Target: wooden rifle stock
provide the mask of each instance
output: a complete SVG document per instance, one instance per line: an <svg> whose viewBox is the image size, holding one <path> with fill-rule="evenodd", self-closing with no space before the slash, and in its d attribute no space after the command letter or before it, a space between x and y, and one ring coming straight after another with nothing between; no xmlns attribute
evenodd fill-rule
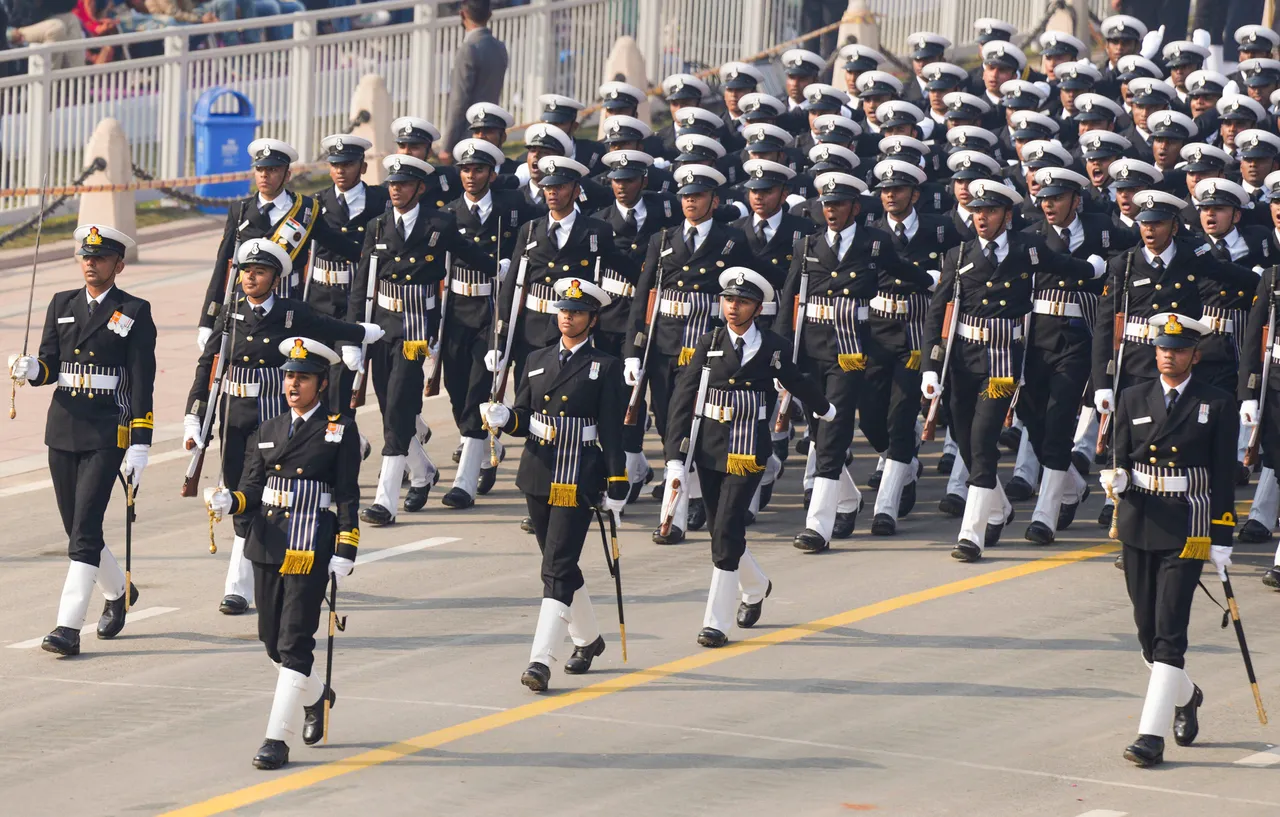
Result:
<svg viewBox="0 0 1280 817"><path fill-rule="evenodd" d="M637 384L633 386L624 418L624 424L628 426L635 426L639 421L639 408L642 401L647 381L647 372L643 365ZM646 325L649 330L648 334L652 334L655 311L657 304L657 289L651 289L649 293L646 308ZM646 352L648 348L648 336L646 336Z"/></svg>
<svg viewBox="0 0 1280 817"><path fill-rule="evenodd" d="M936 435L937 417L940 406L941 395L931 398L929 408L923 428L921 437L922 441L933 441ZM956 303L955 298L945 307L942 336L947 339L946 359L950 356L950 343L954 327ZM944 359L944 364L940 380L945 376L948 360ZM958 293L958 276L957 278L957 295Z"/></svg>
<svg viewBox="0 0 1280 817"><path fill-rule="evenodd" d="M367 386L370 375L370 362L365 360L358 378L359 382L358 386L353 392L350 404L351 409L357 409L365 405Z"/></svg>
<svg viewBox="0 0 1280 817"><path fill-rule="evenodd" d="M1261 341L1262 366L1257 415L1255 419L1255 424L1250 432L1248 443L1243 460L1244 465L1251 468L1257 463L1261 436L1263 408L1266 400L1266 393L1270 376L1270 365L1271 361L1269 345L1271 325L1274 320L1276 307L1273 295L1269 310L1268 323L1262 330Z"/></svg>
<svg viewBox="0 0 1280 817"><path fill-rule="evenodd" d="M668 510L664 517L660 526L660 534L663 536L668 536L673 525L676 506L681 488L681 480L673 479L671 486L671 491Z"/></svg>
<svg viewBox="0 0 1280 817"><path fill-rule="evenodd" d="M200 450L196 458L193 475L185 477L181 488L180 495L185 498L196 496L203 466L207 446Z"/></svg>

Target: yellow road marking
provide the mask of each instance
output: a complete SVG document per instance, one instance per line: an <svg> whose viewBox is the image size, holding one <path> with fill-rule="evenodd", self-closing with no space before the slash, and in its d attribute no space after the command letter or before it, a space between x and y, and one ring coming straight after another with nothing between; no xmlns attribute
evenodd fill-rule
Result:
<svg viewBox="0 0 1280 817"><path fill-rule="evenodd" d="M297 791L363 769L376 766L440 746L675 675L688 672L733 658L927 602L1072 564L1119 550L1115 544L1104 544L1080 550L1061 553L1011 567L1004 568L852 609L835 615L738 641L716 650L705 650L684 658L475 719L349 757L292 773L170 812L161 817L206 817L242 808L282 794Z"/></svg>

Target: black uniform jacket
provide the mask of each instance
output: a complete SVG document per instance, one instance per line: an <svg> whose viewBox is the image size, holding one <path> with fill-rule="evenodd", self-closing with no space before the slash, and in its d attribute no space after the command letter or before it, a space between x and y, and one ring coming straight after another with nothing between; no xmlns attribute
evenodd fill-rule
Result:
<svg viewBox="0 0 1280 817"><path fill-rule="evenodd" d="M1236 455L1238 427L1237 405L1232 395L1195 376L1195 370L1170 415L1165 408L1165 386L1160 378L1121 391L1115 422L1116 467L1130 471L1136 463L1151 468L1208 468L1211 522L1208 529L1212 545L1231 546L1234 526ZM1119 539L1126 545L1143 550L1181 550L1187 545L1190 504L1185 496L1153 494L1134 490L1131 474L1130 488L1124 493L1118 515Z"/></svg>
<svg viewBox="0 0 1280 817"><path fill-rule="evenodd" d="M784 210L777 228L768 242L762 242L755 231L753 214L732 222L731 226L742 232L753 260L750 266L766 278L776 291L780 291L785 283L793 258L795 247L803 237L817 231L818 227L812 220L789 213Z"/></svg>
<svg viewBox="0 0 1280 817"><path fill-rule="evenodd" d="M309 197L290 192L296 211L291 218L276 211L277 220L273 223L259 211L257 194L240 201L229 209L223 236L208 285L199 323L203 327L211 327L222 307L234 251L241 242L256 238L273 238L279 230L282 235L295 232L285 222L292 221L304 231L310 228L308 242L314 241L327 248L334 256L353 261L358 260L360 251L359 234L351 235L333 227L319 215L319 203ZM308 258L306 242L295 252L291 252L293 261L292 269L281 274L276 286L277 294L291 294L294 288L302 286Z"/></svg>
<svg viewBox="0 0 1280 817"><path fill-rule="evenodd" d="M306 337L333 347L343 344L359 344L364 338L364 329L355 323L331 318L296 300L275 297L270 311L260 319L252 312L252 306L245 297L240 296L233 314L237 316L229 362L231 366L276 372L288 359L278 348L280 343L290 337ZM188 413L203 416L209 401L214 362L220 350L225 317L220 315L215 325L215 330L200 356L187 402ZM259 398L230 396L224 389L218 411L222 421L231 427L250 431L260 426Z"/></svg>
<svg viewBox="0 0 1280 817"><path fill-rule="evenodd" d="M915 233L904 241L898 240L887 216L882 215L869 225L888 234L893 238L894 249L904 258L923 270L940 270L945 252L963 241L950 216L925 213L916 209L917 225Z"/></svg>
<svg viewBox="0 0 1280 817"><path fill-rule="evenodd" d="M679 370L670 402L670 416L664 448L666 460L684 460L696 409L695 403L704 366L710 366L708 388L725 392L742 391L763 392L762 411L755 421L753 450L757 467L762 469L772 453L773 410L777 394L774 384L775 378L810 411L817 415L825 414L830 405L818 383L790 364L791 346L784 338L769 330L760 330L761 345L746 364L742 364L734 348L731 333L719 327L699 338L691 364ZM732 421L721 422L704 417L701 423L693 462L698 467L727 473Z"/></svg>
<svg viewBox="0 0 1280 817"><path fill-rule="evenodd" d="M1280 272L1280 267L1272 266L1265 270L1259 279L1249 313L1245 332L1240 341L1240 371L1237 392L1238 400L1265 399L1265 389L1280 390L1280 367L1273 360L1268 372L1268 383L1261 384L1262 365L1265 355L1270 354L1270 348L1263 347L1263 333L1268 323L1272 302L1280 304L1280 288L1277 284L1277 276ZM1268 347L1273 346L1277 342L1276 327L1272 325L1267 341ZM1267 423L1275 422L1275 418L1267 417Z"/></svg>
<svg viewBox="0 0 1280 817"><path fill-rule="evenodd" d="M629 392L623 380L620 361L587 343L579 346L562 369L559 362L560 341L553 344L533 351L527 357L524 377L518 388L512 415L503 429L504 433L527 437L515 484L526 496L549 497L555 477L556 445L529 434L529 417L543 415L592 418L597 430L597 441L582 446L578 486L592 502L610 485L619 485L624 496L626 483L625 458L622 441L623 423Z"/></svg>
<svg viewBox="0 0 1280 817"><path fill-rule="evenodd" d="M451 213L456 219L459 234L464 242L469 242L485 254L486 263L478 269L460 257L452 257L453 278L474 283L483 280L490 284L493 294L486 296L467 296L451 290L447 296L447 326L459 325L478 330L490 325L494 299L499 289L497 258L511 259L516 250L515 237L521 225L537 216L535 210L515 191L490 189L491 206L487 221L482 224L470 208L471 203L464 195L446 205L442 212ZM501 236L497 233L500 221L502 231Z"/></svg>
<svg viewBox="0 0 1280 817"><path fill-rule="evenodd" d="M284 481L307 480L323 482L329 487L336 511L321 511L314 539L315 561L310 570L325 570L332 554L355 560L359 541L358 513L360 500L359 471L361 463L359 433L354 421L337 414L327 414L323 402L290 439L289 432L294 415L291 410L266 421L249 439L245 474L234 497L233 512L252 515L245 544L245 556L253 562L270 565L283 564L289 545L290 513L280 508L262 505L262 497L268 478L275 477Z"/></svg>
<svg viewBox="0 0 1280 817"><path fill-rule="evenodd" d="M364 185L365 201L363 210L352 218L344 218L342 208L338 205L337 194L333 185L319 192L316 197L320 207L320 217L329 229L362 244L366 225L373 219L382 214L389 204L389 196L385 187ZM328 285L314 280L308 288L304 279L301 289L294 291L294 297L300 300L305 289L307 303L322 313L333 317L342 318L346 315L350 285ZM354 270L357 259L346 253L339 253L320 243L312 242L311 249L313 267L318 263L346 267Z"/></svg>
<svg viewBox="0 0 1280 817"><path fill-rule="evenodd" d="M627 222L622 213L614 203L592 213L591 218L605 222L613 231L615 251L628 256L639 265L643 263L650 237L657 232L680 222L683 218L679 201L672 194L644 191L641 197L645 207L645 218L643 222L635 226Z"/></svg>
<svg viewBox="0 0 1280 817"><path fill-rule="evenodd" d="M97 374L121 377L115 392L80 388L57 388L50 403L44 443L50 448L65 451L86 451L152 443L153 427L153 389L156 372L155 350L157 334L149 303L114 286L89 316L87 290L83 287L55 294L48 307L38 356L39 370L31 374L27 383L37 386L51 384L57 386L62 366L71 374L94 374L94 369L82 370L81 366L110 368Z"/></svg>

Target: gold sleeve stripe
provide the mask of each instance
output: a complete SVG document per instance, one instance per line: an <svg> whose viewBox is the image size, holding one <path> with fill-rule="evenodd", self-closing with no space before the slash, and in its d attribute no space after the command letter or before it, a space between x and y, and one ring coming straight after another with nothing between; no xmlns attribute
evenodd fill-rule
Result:
<svg viewBox="0 0 1280 817"><path fill-rule="evenodd" d="M235 502L232 511L233 515L237 515L243 513L247 505L246 497L243 492L236 491L232 493Z"/></svg>
<svg viewBox="0 0 1280 817"><path fill-rule="evenodd" d="M358 528L351 531L345 531L339 532L337 539L339 544L345 544L354 547L358 547L360 536Z"/></svg>
<svg viewBox="0 0 1280 817"><path fill-rule="evenodd" d="M607 481L611 483L614 482L625 482L629 479L625 476L610 476Z"/></svg>

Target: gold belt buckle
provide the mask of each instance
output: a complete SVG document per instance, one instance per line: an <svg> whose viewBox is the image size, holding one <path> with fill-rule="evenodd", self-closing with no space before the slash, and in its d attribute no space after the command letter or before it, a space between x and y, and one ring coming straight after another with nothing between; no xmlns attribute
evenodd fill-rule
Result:
<svg viewBox="0 0 1280 817"><path fill-rule="evenodd" d="M1153 478L1154 480L1154 485L1153 490L1156 492L1163 492L1164 490L1162 477L1157 476Z"/></svg>

